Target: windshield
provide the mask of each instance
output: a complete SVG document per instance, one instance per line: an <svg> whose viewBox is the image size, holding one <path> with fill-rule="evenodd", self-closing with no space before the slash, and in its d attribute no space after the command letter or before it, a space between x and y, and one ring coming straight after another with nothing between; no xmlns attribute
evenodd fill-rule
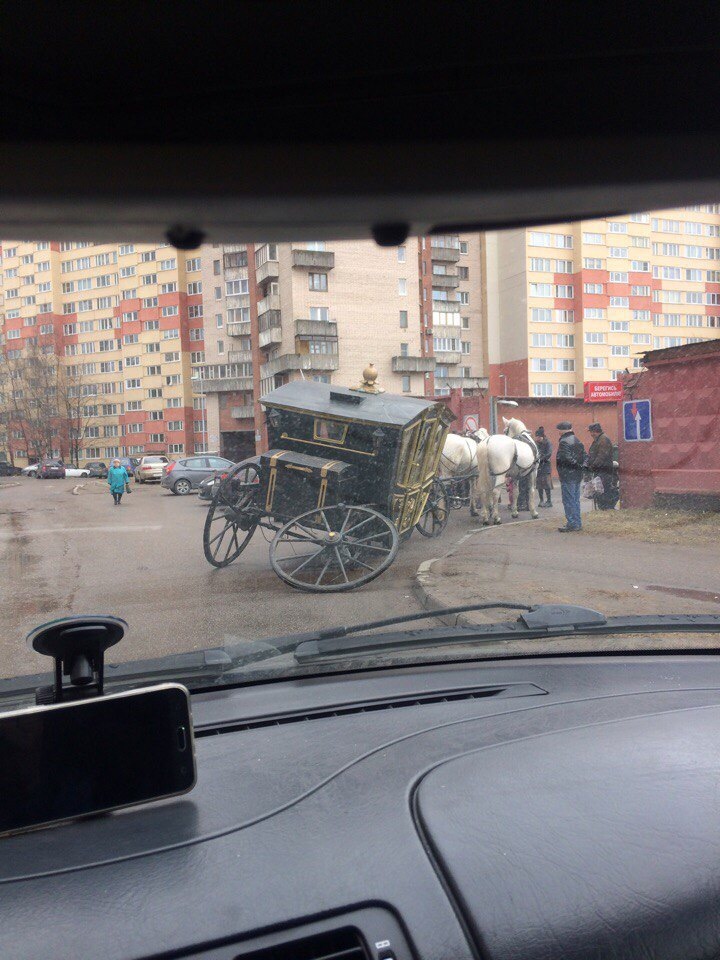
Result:
<svg viewBox="0 0 720 960"><path fill-rule="evenodd" d="M411 237L395 248L354 240L211 244L183 252L167 244L79 242L45 237L0 243L0 463L3 626L0 675L9 679L48 671L51 663L28 648L23 638L41 622L74 614L110 614L128 621L127 636L107 653L109 663L143 662L149 683L155 670L174 671L172 658L221 647L238 668L259 661L269 674L312 672L271 639L441 608L483 603L578 604L611 614L719 613L720 204L703 204L523 229ZM518 652L658 649L658 637L597 636L518 643ZM378 651L372 664L498 655L493 645ZM666 636L662 647L716 647L720 637ZM515 617L486 609L463 614L465 624ZM350 664L338 655L321 669L342 670ZM66 467L46 477L42 466Z"/></svg>

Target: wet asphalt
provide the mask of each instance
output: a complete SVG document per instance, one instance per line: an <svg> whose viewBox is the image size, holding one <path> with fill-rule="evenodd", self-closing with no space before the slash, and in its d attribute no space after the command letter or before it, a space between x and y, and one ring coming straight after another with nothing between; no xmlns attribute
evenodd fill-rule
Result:
<svg viewBox="0 0 720 960"><path fill-rule="evenodd" d="M113 650L112 661L142 659L324 627L357 623L420 610L412 592L415 572L422 561L441 555L475 524L467 511L453 513L442 538L428 541L415 533L401 548L392 566L376 580L350 593L322 595L297 592L282 582L271 570L268 554L269 546L259 529L242 555L228 568L214 569L203 555L202 534L207 507L196 495L177 497L156 485L132 485L132 491L116 509L104 481L9 479L0 480L0 600L3 618L0 639L0 677L45 671L49 663L27 648L25 637L35 626L56 617L80 613L111 613L129 621L128 636Z"/></svg>

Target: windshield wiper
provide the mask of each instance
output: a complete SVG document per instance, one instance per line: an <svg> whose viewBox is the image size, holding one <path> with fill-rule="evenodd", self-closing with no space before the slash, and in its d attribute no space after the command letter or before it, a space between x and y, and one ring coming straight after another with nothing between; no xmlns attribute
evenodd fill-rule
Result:
<svg viewBox="0 0 720 960"><path fill-rule="evenodd" d="M546 604L533 606L497 603L451 608L334 630L318 631L313 637L301 640L294 649L294 658L301 663L320 658L353 654L370 654L386 650L433 646L446 644L496 642L531 639L615 634L720 632L720 614L664 615L636 615L607 617L598 611L574 605ZM433 616L455 614L472 610L493 608L520 609L524 611L517 620L473 625L469 624L374 634L361 632L377 627Z"/></svg>

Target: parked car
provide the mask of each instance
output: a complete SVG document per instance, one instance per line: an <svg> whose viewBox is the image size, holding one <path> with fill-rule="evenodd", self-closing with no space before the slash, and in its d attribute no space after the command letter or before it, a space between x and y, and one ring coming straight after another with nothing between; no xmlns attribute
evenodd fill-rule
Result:
<svg viewBox="0 0 720 960"><path fill-rule="evenodd" d="M193 456L195 457L182 458L169 464L164 468L161 482L161 486L171 490L175 495L187 495L193 490L198 488L202 481L220 471L226 471L233 466L232 462L219 456Z"/></svg>
<svg viewBox="0 0 720 960"><path fill-rule="evenodd" d="M163 455L149 455L141 457L135 471L135 483L143 483L153 481L161 481L163 474L163 468L170 463L169 458Z"/></svg>
<svg viewBox="0 0 720 960"><path fill-rule="evenodd" d="M15 466L11 464L7 461L0 461L0 477L5 476L18 476L21 472L20 468Z"/></svg>
<svg viewBox="0 0 720 960"><path fill-rule="evenodd" d="M38 463L33 463L21 468L20 474L23 476L32 477L36 477L38 470Z"/></svg>
<svg viewBox="0 0 720 960"><path fill-rule="evenodd" d="M88 476L103 479L107 478L108 474L108 467L106 463L101 461L94 460L86 462L84 469L88 470Z"/></svg>
<svg viewBox="0 0 720 960"><path fill-rule="evenodd" d="M65 466L65 477L72 477L81 478L90 476L89 468L69 467Z"/></svg>
<svg viewBox="0 0 720 960"><path fill-rule="evenodd" d="M199 499L208 502L212 501L216 491L218 483L227 477L228 473L227 469L217 470L211 475L207 477L199 484L198 491Z"/></svg>
<svg viewBox="0 0 720 960"><path fill-rule="evenodd" d="M66 475L66 468L62 460L55 458L43 458L38 466L36 475L38 479L64 479Z"/></svg>

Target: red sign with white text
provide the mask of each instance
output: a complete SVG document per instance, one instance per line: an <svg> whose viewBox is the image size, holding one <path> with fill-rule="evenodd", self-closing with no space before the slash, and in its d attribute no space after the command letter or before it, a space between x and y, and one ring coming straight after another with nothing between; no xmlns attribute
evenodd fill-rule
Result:
<svg viewBox="0 0 720 960"><path fill-rule="evenodd" d="M623 386L622 382L616 381L605 381L601 382L585 382L584 387L584 402L615 402L623 400Z"/></svg>

